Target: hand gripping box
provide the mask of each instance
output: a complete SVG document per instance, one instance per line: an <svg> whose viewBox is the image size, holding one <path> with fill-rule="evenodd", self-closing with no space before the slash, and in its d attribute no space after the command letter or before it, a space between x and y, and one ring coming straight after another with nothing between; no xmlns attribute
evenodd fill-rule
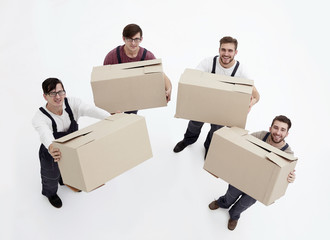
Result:
<svg viewBox="0 0 330 240"><path fill-rule="evenodd" d="M204 169L213 175L222 179L237 188L266 205L270 205L276 200L285 194L288 184L287 179L288 175L295 167L297 158L274 147L251 135L248 135L246 130L234 127L232 128L223 127L214 133L204 166Z"/></svg>
<svg viewBox="0 0 330 240"><path fill-rule="evenodd" d="M150 60L102 66L97 66L93 68L91 76L91 83L95 105L111 113L145 109L149 108L162 107L167 105L165 90L165 82L162 67L161 59L156 59L154 60Z"/></svg>
<svg viewBox="0 0 330 240"><path fill-rule="evenodd" d="M86 192L93 190L113 178L136 166L146 160L152 157L152 151L144 117L133 114L125 114L123 113L114 115L85 128L58 139L53 142L54 146L60 149L62 156L61 160L58 162L60 170L64 183Z"/></svg>
<svg viewBox="0 0 330 240"><path fill-rule="evenodd" d="M176 111L175 117L221 125L230 126L235 126L245 128L250 101L253 87L253 80L209 73L192 69L186 69L179 80L178 87Z"/></svg>

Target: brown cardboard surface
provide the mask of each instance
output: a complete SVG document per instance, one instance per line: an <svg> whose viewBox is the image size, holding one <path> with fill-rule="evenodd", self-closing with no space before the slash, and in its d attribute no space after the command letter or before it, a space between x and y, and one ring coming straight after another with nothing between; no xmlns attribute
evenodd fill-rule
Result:
<svg viewBox="0 0 330 240"><path fill-rule="evenodd" d="M146 160L152 157L152 151L144 117L133 114L117 114L106 118L106 119L54 141L54 147L59 148L62 154L62 158L58 163L64 183L84 191L88 192L98 187L113 178L136 166Z"/></svg>
<svg viewBox="0 0 330 240"><path fill-rule="evenodd" d="M154 60L150 60L126 63L94 67L91 76L91 82L95 105L111 113L152 108L166 106L165 83L161 60L159 58Z"/></svg>
<svg viewBox="0 0 330 240"><path fill-rule="evenodd" d="M193 69L186 69L181 76L178 86L176 112L175 117L227 126L235 126L243 128L245 127L246 123L250 100L252 94L253 80L208 73Z"/></svg>
<svg viewBox="0 0 330 240"><path fill-rule="evenodd" d="M287 178L288 174L295 168L297 158L278 149L244 132L245 130L237 128L229 128L225 127L214 132L211 143L204 166L204 169L213 175L217 176L232 185L266 205L270 204L285 194L288 185Z"/></svg>

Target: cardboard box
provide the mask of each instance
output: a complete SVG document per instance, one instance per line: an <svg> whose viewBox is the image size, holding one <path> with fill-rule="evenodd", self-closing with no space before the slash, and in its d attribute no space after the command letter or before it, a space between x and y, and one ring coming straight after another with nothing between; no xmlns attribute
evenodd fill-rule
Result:
<svg viewBox="0 0 330 240"><path fill-rule="evenodd" d="M178 89L176 111L175 117L227 126L235 126L245 128L253 85L253 81L247 79L214 74L192 69L186 69L179 80Z"/></svg>
<svg viewBox="0 0 330 240"><path fill-rule="evenodd" d="M227 182L237 188L266 205L269 205L285 194L288 185L287 178L288 174L295 168L297 158L274 147L251 135L248 135L246 130L239 128L231 128L223 127L214 133L204 166L204 169Z"/></svg>
<svg viewBox="0 0 330 240"><path fill-rule="evenodd" d="M88 192L98 187L111 179L136 166L146 160L152 157L152 152L144 117L133 114L126 114L122 113L111 116L97 123L58 139L53 142L54 146L60 149L62 156L61 160L58 162L60 170L64 183L84 191Z"/></svg>
<svg viewBox="0 0 330 240"><path fill-rule="evenodd" d="M165 82L162 67L161 59L156 59L154 60L149 60L111 65L99 66L93 68L91 76L91 83L95 105L111 113L145 109L149 108L162 107L167 105L165 90Z"/></svg>

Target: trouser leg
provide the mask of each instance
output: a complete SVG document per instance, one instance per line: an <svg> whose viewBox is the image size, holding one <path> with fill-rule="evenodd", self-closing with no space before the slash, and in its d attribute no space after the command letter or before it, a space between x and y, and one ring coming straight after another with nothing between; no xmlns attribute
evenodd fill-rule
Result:
<svg viewBox="0 0 330 240"><path fill-rule="evenodd" d="M55 174L51 172L47 174L48 173L43 172L41 176L42 182L42 194L48 197L55 195L57 193L59 180L60 179L60 175L56 176L53 175Z"/></svg>
<svg viewBox="0 0 330 240"><path fill-rule="evenodd" d="M228 208L237 201L237 200L243 192L229 184L228 187L227 192L217 200L217 205L221 207L222 208Z"/></svg>
<svg viewBox="0 0 330 240"><path fill-rule="evenodd" d="M211 124L211 126L210 131L209 131L206 139L204 143L204 148L205 146L206 152L207 152L209 148L213 134L213 133L224 126L220 125Z"/></svg>
<svg viewBox="0 0 330 240"><path fill-rule="evenodd" d="M61 175L57 164L48 152L48 151L42 144L39 151L39 156L41 169L40 174L41 172L42 188L42 194L48 197L52 196L56 194L58 189L58 185Z"/></svg>
<svg viewBox="0 0 330 240"><path fill-rule="evenodd" d="M243 212L247 209L254 204L255 204L256 200L248 195L244 193L243 193L240 199L233 205L229 211L230 218L234 220L238 220L239 219L242 212Z"/></svg>
<svg viewBox="0 0 330 240"><path fill-rule="evenodd" d="M192 144L197 141L198 138L200 134L202 127L204 123L203 122L193 121L189 121L187 129L185 134L184 135L184 142L189 145Z"/></svg>

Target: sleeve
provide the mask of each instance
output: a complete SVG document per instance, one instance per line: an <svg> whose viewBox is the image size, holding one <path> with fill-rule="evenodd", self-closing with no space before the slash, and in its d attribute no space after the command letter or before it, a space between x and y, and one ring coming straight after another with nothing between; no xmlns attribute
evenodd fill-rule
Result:
<svg viewBox="0 0 330 240"><path fill-rule="evenodd" d="M211 57L209 57L204 59L197 65L196 69L204 72L208 72L211 73L212 71L213 62L213 58ZM211 62L210 60L211 58Z"/></svg>
<svg viewBox="0 0 330 240"><path fill-rule="evenodd" d="M152 52L148 50L147 51L146 55L145 60L151 60L156 59L156 58Z"/></svg>
<svg viewBox="0 0 330 240"><path fill-rule="evenodd" d="M284 152L288 153L289 154L294 155L294 153L291 148L290 145Z"/></svg>
<svg viewBox="0 0 330 240"><path fill-rule="evenodd" d="M258 131L260 132L255 132L251 133L251 135L261 140L262 140L267 133L266 131Z"/></svg>
<svg viewBox="0 0 330 240"><path fill-rule="evenodd" d="M119 64L118 63L116 51L116 47L115 49L111 50L106 56L104 60L103 65Z"/></svg>
<svg viewBox="0 0 330 240"><path fill-rule="evenodd" d="M239 65L237 73L234 75L238 77L247 79L251 79L248 72L246 70L245 65L240 62L240 65Z"/></svg>
<svg viewBox="0 0 330 240"><path fill-rule="evenodd" d="M85 103L81 100L78 98L74 98L70 97L72 98L68 98L69 102L69 104L74 112L74 116L78 122L78 119L82 116L86 116L98 119L104 119L109 116L111 115L106 111L93 105Z"/></svg>
<svg viewBox="0 0 330 240"><path fill-rule="evenodd" d="M53 132L51 120L49 119L41 113L37 112L32 120L32 124L36 131L38 132L41 143L48 149L49 146L55 139L53 135Z"/></svg>

